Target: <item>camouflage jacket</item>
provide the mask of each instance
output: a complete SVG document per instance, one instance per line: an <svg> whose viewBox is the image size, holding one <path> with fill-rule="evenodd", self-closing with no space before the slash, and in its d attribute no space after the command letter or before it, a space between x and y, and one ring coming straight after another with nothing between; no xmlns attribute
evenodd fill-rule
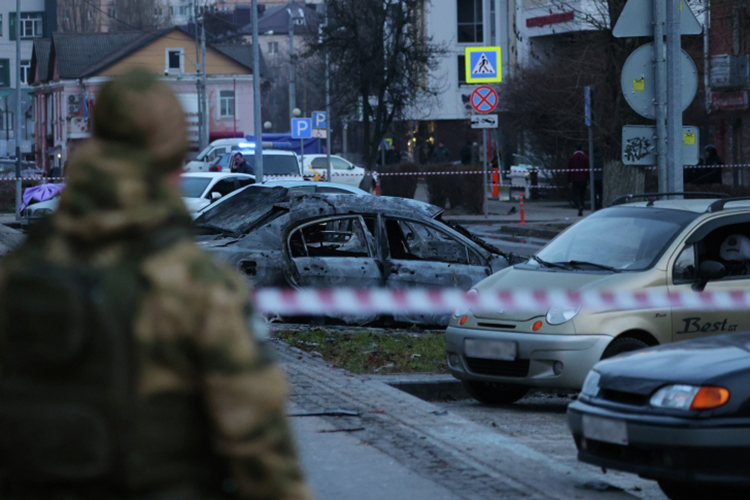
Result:
<svg viewBox="0 0 750 500"><path fill-rule="evenodd" d="M168 393L199 393L208 415L210 437L215 454L223 458L236 486L239 497L245 499L308 499L309 495L297 462L284 411L287 387L282 370L266 356L251 327L248 289L239 275L220 266L197 248L189 238L182 238L142 259L140 270L147 283L146 296L133 324L138 366L137 395L144 399ZM141 235L172 225L188 227L190 218L177 191L161 173L150 175L139 152L114 143L93 140L77 150L70 162L66 187L57 212L52 216L50 233L42 240L44 260L61 263L76 260L95 267L109 267L120 258L128 245L137 244ZM0 266L0 294L14 292L3 288L7 272L29 248L28 244L6 258Z"/></svg>

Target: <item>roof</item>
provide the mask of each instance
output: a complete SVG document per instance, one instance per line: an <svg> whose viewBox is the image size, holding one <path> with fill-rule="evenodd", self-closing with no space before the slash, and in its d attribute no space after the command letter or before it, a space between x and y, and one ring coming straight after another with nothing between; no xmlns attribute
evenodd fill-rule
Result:
<svg viewBox="0 0 750 500"><path fill-rule="evenodd" d="M60 79L72 79L92 76L139 50L150 43L174 31L181 31L192 38L188 31L180 27L170 27L149 32L133 31L102 33L54 33L51 41L38 40L34 45L34 53L38 62L47 53L47 60L54 59ZM252 71L252 45L241 45L223 44L221 45L208 45L208 48L215 50L239 64ZM49 71L40 71L40 81L48 81L52 76ZM266 66L261 54L260 67L262 77L266 72Z"/></svg>
<svg viewBox="0 0 750 500"><path fill-rule="evenodd" d="M109 56L138 39L144 37L144 33L136 31L104 33L53 33L51 56L56 61L58 74L61 79L79 78L87 75L87 70L96 65Z"/></svg>
<svg viewBox="0 0 750 500"><path fill-rule="evenodd" d="M265 34L272 31L275 34L289 34L289 9L294 11L300 8L305 18L306 25L295 29L302 33L311 27L316 27L319 23L319 17L315 8L304 4L292 1L284 5L268 8L263 15L258 21L258 30L259 34ZM248 25L240 31L250 33L252 25Z"/></svg>
<svg viewBox="0 0 750 500"><path fill-rule="evenodd" d="M35 39L34 41L32 59L32 75L38 67L38 81L45 81L48 79L49 71L49 64L52 39Z"/></svg>
<svg viewBox="0 0 750 500"><path fill-rule="evenodd" d="M252 45L250 44L241 45L237 44L213 44L212 47L236 62L252 70L253 66ZM268 74L268 69L261 50L259 53L259 66L260 76L262 77Z"/></svg>

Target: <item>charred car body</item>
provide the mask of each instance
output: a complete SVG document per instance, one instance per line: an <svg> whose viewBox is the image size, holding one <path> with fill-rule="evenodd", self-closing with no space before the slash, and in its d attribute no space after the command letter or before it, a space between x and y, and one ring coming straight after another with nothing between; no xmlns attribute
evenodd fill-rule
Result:
<svg viewBox="0 0 750 500"><path fill-rule="evenodd" d="M290 193L286 188L268 188L249 186L216 203L194 221L199 243L206 249L236 267L256 286L303 287L428 287L456 287L467 289L480 280L509 265L511 258L457 226L450 226L441 220L442 209L425 203L401 198L343 195ZM433 316L397 316L396 321L446 325L450 315Z"/></svg>

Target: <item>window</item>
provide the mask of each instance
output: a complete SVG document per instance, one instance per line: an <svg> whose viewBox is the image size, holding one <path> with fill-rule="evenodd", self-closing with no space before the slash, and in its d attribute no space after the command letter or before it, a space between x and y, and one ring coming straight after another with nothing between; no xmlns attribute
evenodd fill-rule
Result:
<svg viewBox="0 0 750 500"><path fill-rule="evenodd" d="M348 170L352 168L354 167L352 166L346 162L338 158L333 158L332 156L331 160L332 168L338 170Z"/></svg>
<svg viewBox="0 0 750 500"><path fill-rule="evenodd" d="M10 87L10 59L0 59L0 87Z"/></svg>
<svg viewBox="0 0 750 500"><path fill-rule="evenodd" d="M166 50L166 54L165 69L170 73L182 73L184 70L184 49L180 48L170 48Z"/></svg>
<svg viewBox="0 0 750 500"><path fill-rule="evenodd" d="M696 269L695 250L694 246L690 245L685 248L675 262L673 270L673 282L676 284L693 282L697 277Z"/></svg>
<svg viewBox="0 0 750 500"><path fill-rule="evenodd" d="M175 14L175 10L174 6L170 6L169 8L169 12L170 16L173 16Z"/></svg>
<svg viewBox="0 0 750 500"><path fill-rule="evenodd" d="M469 264L469 253L467 247L461 242L441 231L418 222L404 220L388 219L386 223L386 231L388 238L390 251L392 259L430 261L457 264Z"/></svg>
<svg viewBox="0 0 750 500"><path fill-rule="evenodd" d="M0 15L0 37L4 36L3 35L3 17L1 13Z"/></svg>
<svg viewBox="0 0 750 500"><path fill-rule="evenodd" d="M188 6L180 6L179 9L179 15L185 16L188 15L189 11L188 10Z"/></svg>
<svg viewBox="0 0 750 500"><path fill-rule="evenodd" d="M220 103L220 117L224 118L231 117L235 117L235 96L234 91L230 91L222 90L219 97Z"/></svg>
<svg viewBox="0 0 750 500"><path fill-rule="evenodd" d="M30 85L32 81L31 68L31 60L22 60L20 68L21 71L20 76L22 84L26 85Z"/></svg>
<svg viewBox="0 0 750 500"><path fill-rule="evenodd" d="M290 236L289 244L292 257L369 257L370 255L367 239L360 218L355 216L321 221L306 225L298 229Z"/></svg>
<svg viewBox="0 0 750 500"><path fill-rule="evenodd" d="M43 37L43 13L21 13L21 20L20 25L22 38L28 38Z"/></svg>
<svg viewBox="0 0 750 500"><path fill-rule="evenodd" d="M479 43L483 42L483 19L482 4L483 0L457 0L457 19L458 43Z"/></svg>
<svg viewBox="0 0 750 500"><path fill-rule="evenodd" d="M693 266L700 270L700 265L706 261L717 261L725 267L726 273L725 280L742 279L750 279L750 223L741 223L722 226L715 229L695 244L695 255L694 260L698 264ZM682 253L674 266L673 280L677 282L678 265L683 258Z"/></svg>
<svg viewBox="0 0 750 500"><path fill-rule="evenodd" d="M277 54L279 50L279 46L278 42L268 42L268 54Z"/></svg>
<svg viewBox="0 0 750 500"><path fill-rule="evenodd" d="M221 197L225 196L236 190L235 180L233 178L229 178L218 182L210 188L209 193L208 192L205 198L212 199L212 193L219 193Z"/></svg>
<svg viewBox="0 0 750 500"><path fill-rule="evenodd" d="M458 81L459 85L465 84L467 83L466 79L465 56L460 54L457 59L458 61Z"/></svg>
<svg viewBox="0 0 750 500"><path fill-rule="evenodd" d="M116 18L116 10L117 9L109 7L107 11L107 14L109 18L114 19Z"/></svg>

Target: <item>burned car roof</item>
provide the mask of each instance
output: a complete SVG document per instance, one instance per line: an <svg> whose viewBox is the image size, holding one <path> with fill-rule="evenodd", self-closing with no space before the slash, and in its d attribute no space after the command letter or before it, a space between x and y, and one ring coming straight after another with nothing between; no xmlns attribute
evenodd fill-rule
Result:
<svg viewBox="0 0 750 500"><path fill-rule="evenodd" d="M406 216L417 214L432 219L436 218L442 213L443 209L420 201L402 198L365 196L345 194L310 194L290 192L287 188L279 187L271 188L251 185L224 198L202 213L194 222L195 226L235 235L245 234L276 215L291 211L299 212L313 216L329 214L364 213L378 213L384 211L394 214Z"/></svg>

